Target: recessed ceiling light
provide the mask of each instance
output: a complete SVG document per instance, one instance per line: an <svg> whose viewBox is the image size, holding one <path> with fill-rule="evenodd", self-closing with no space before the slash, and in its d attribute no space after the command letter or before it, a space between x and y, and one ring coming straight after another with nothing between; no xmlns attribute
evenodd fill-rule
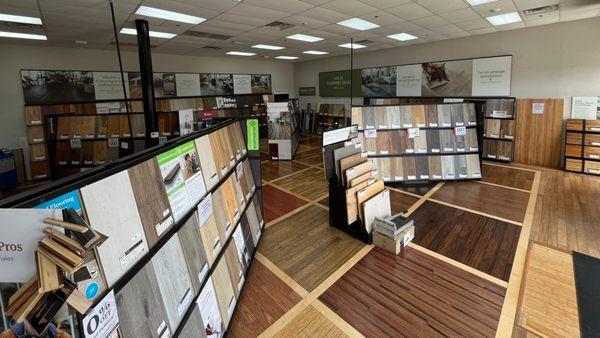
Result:
<svg viewBox="0 0 600 338"><path fill-rule="evenodd" d="M278 56L274 58L276 58L276 59L293 60L297 59L300 57L292 56Z"/></svg>
<svg viewBox="0 0 600 338"><path fill-rule="evenodd" d="M42 22L40 18L24 16L5 14L0 14L0 21L3 21L21 23L38 25L42 25Z"/></svg>
<svg viewBox="0 0 600 338"><path fill-rule="evenodd" d="M74 43L77 44L83 45L87 45L88 42L85 40L74 40Z"/></svg>
<svg viewBox="0 0 600 338"><path fill-rule="evenodd" d="M340 47L346 48L350 48L357 49L366 48L367 46L359 44L346 43L346 44L337 45Z"/></svg>
<svg viewBox="0 0 600 338"><path fill-rule="evenodd" d="M149 31L149 35L150 37L161 38L170 39L176 36L176 34L170 33L153 31ZM119 32L122 34L133 35L137 35L137 33L136 29L128 28L121 28L123 29Z"/></svg>
<svg viewBox="0 0 600 338"><path fill-rule="evenodd" d="M389 35L386 37L401 41L406 41L410 40L417 39L417 37L407 33L399 33L397 34Z"/></svg>
<svg viewBox="0 0 600 338"><path fill-rule="evenodd" d="M308 42L315 42L323 40L324 39L319 37L301 34L295 34L293 35L287 37L287 38L295 40L303 41Z"/></svg>
<svg viewBox="0 0 600 338"><path fill-rule="evenodd" d="M339 22L336 24L340 25L354 29L358 30L363 31L380 27L379 25L357 18L353 18L351 19Z"/></svg>
<svg viewBox="0 0 600 338"><path fill-rule="evenodd" d="M258 45L253 45L252 48L264 49L273 50L281 50L285 48L285 47L271 45L263 44L256 44Z"/></svg>
<svg viewBox="0 0 600 338"><path fill-rule="evenodd" d="M519 22L522 21L518 13L516 12L510 12L512 13L508 13L489 17L486 18L492 25L497 26L513 23Z"/></svg>
<svg viewBox="0 0 600 338"><path fill-rule="evenodd" d="M310 51L306 51L302 52L305 54L318 55L325 55L329 53L324 51L308 50Z"/></svg>
<svg viewBox="0 0 600 338"><path fill-rule="evenodd" d="M15 38L21 39L42 40L47 40L47 37L44 35L30 34L20 33L10 32L6 32L0 31L0 37Z"/></svg>
<svg viewBox="0 0 600 338"><path fill-rule="evenodd" d="M174 21L192 24L198 24L207 20L204 18L189 15L170 11L155 8L146 6L140 6L135 13L142 16L146 16L164 19Z"/></svg>
<svg viewBox="0 0 600 338"><path fill-rule="evenodd" d="M231 51L226 53L228 55L245 56L252 56L256 55L256 53L246 52L235 51Z"/></svg>
<svg viewBox="0 0 600 338"><path fill-rule="evenodd" d="M499 1L497 0L467 0L468 3L472 6L476 6L484 4Z"/></svg>

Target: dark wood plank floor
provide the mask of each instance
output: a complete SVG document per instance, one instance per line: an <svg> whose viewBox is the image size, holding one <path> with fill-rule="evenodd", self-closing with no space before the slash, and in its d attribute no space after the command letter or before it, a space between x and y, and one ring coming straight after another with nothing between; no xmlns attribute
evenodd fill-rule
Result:
<svg viewBox="0 0 600 338"><path fill-rule="evenodd" d="M502 185L525 190L531 190L535 176L535 172L513 168L503 167L492 165L483 164L482 169L483 173L482 177L482 181Z"/></svg>
<svg viewBox="0 0 600 338"><path fill-rule="evenodd" d="M448 182L434 193L431 198L488 214L517 222L523 222L529 198L529 193L514 190L506 188L472 182L462 181L464 182Z"/></svg>
<svg viewBox="0 0 600 338"><path fill-rule="evenodd" d="M315 288L364 246L363 243L328 225L328 211L313 205L265 229L259 245L259 251L277 266L307 290L311 291Z"/></svg>
<svg viewBox="0 0 600 338"><path fill-rule="evenodd" d="M412 215L415 225L415 243L445 256L508 282L520 233L520 226L428 201L416 210Z"/></svg>
<svg viewBox="0 0 600 338"><path fill-rule="evenodd" d="M228 332L228 337L253 337L257 336L261 333L299 302L302 298L259 261L255 259L252 264L245 284L232 319Z"/></svg>
<svg viewBox="0 0 600 338"><path fill-rule="evenodd" d="M320 297L321 301L367 337L392 337L409 336L418 337L451 336L493 337L499 320L505 289L488 281L411 248L407 248L399 257L376 247L360 261Z"/></svg>
<svg viewBox="0 0 600 338"><path fill-rule="evenodd" d="M261 171L262 179L266 181L270 181L310 167L304 164L292 161L266 161L261 163Z"/></svg>
<svg viewBox="0 0 600 338"><path fill-rule="evenodd" d="M433 182L429 183L419 184L408 185L400 183L386 183L387 186L391 186L391 187L409 192L415 194L423 196L424 195L432 189L439 182Z"/></svg>
<svg viewBox="0 0 600 338"><path fill-rule="evenodd" d="M264 204L264 218L266 223L276 219L306 204L307 202L301 199L270 185L267 185L262 188Z"/></svg>
<svg viewBox="0 0 600 338"><path fill-rule="evenodd" d="M392 214L395 214L406 211L411 206L419 200L417 197L413 196L407 194L392 190L390 190L390 197Z"/></svg>

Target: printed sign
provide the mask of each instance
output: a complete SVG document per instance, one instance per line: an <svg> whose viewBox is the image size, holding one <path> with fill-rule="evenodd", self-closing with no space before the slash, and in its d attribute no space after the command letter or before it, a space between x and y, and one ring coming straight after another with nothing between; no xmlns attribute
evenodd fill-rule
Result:
<svg viewBox="0 0 600 338"><path fill-rule="evenodd" d="M252 93L251 82L251 75L244 75L234 74L233 76L233 80L234 94L250 94Z"/></svg>
<svg viewBox="0 0 600 338"><path fill-rule="evenodd" d="M545 103L543 102L535 102L533 103L532 104L532 114L543 114L544 112Z"/></svg>
<svg viewBox="0 0 600 338"><path fill-rule="evenodd" d="M300 87L299 90L299 96L316 96L316 87Z"/></svg>
<svg viewBox="0 0 600 338"><path fill-rule="evenodd" d="M117 328L119 323L118 313L113 289L90 311L90 313L83 318L83 327L85 338L105 338L110 337Z"/></svg>
<svg viewBox="0 0 600 338"><path fill-rule="evenodd" d="M599 106L600 98L594 96L590 97L573 97L572 100L571 119L580 119L595 120L600 117L600 104Z"/></svg>
<svg viewBox="0 0 600 338"><path fill-rule="evenodd" d="M475 59L473 60L472 83L472 96L510 96L511 72L512 56L505 56L503 57L499 57Z"/></svg>
<svg viewBox="0 0 600 338"><path fill-rule="evenodd" d="M399 66L396 67L396 96L421 96L422 76L422 68L420 64L411 65Z"/></svg>
<svg viewBox="0 0 600 338"><path fill-rule="evenodd" d="M247 133L247 138L248 150L253 151L259 150L259 123L258 119L248 119L247 121L246 119Z"/></svg>

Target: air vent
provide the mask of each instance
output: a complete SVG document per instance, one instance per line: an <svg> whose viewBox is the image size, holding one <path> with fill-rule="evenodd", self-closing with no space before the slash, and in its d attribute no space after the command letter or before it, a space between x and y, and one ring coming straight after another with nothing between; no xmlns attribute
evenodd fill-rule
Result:
<svg viewBox="0 0 600 338"><path fill-rule="evenodd" d="M534 15L538 15L556 11L558 10L559 6L558 4L554 4L556 5L551 5L539 7L523 10L523 14L526 16Z"/></svg>
<svg viewBox="0 0 600 338"><path fill-rule="evenodd" d="M278 21L274 21L264 26L264 27L274 29L281 31L285 30L294 26L294 25Z"/></svg>
<svg viewBox="0 0 600 338"><path fill-rule="evenodd" d="M201 48L203 49L218 50L219 50L223 49L221 47L213 46L205 46Z"/></svg>
<svg viewBox="0 0 600 338"><path fill-rule="evenodd" d="M232 36L221 34L216 34L204 32L190 30L185 32L181 35L193 36L194 37L209 39L218 40L226 40L232 38Z"/></svg>
<svg viewBox="0 0 600 338"><path fill-rule="evenodd" d="M365 39L366 40L354 41L354 43L359 44L368 44L373 43L373 41Z"/></svg>

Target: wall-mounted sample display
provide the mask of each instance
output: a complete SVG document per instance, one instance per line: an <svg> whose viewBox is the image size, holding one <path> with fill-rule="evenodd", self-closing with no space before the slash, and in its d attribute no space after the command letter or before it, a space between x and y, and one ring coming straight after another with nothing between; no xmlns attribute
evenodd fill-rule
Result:
<svg viewBox="0 0 600 338"><path fill-rule="evenodd" d="M185 323L178 337L185 338L206 338L207 336L204 323L200 313L199 307L195 306L192 312Z"/></svg>
<svg viewBox="0 0 600 338"><path fill-rule="evenodd" d="M120 277L148 251L148 245L144 234L144 230L140 216L137 210L135 198L127 172L123 171L87 186L81 188L81 193L88 219L92 228L108 236L107 240L98 247L101 262L109 287L113 285Z"/></svg>
<svg viewBox="0 0 600 338"><path fill-rule="evenodd" d="M485 115L484 122L484 139L483 144L484 154L484 158L508 162L512 162L514 158L515 122L515 99L509 98L504 98L500 99L487 99L484 106Z"/></svg>
<svg viewBox="0 0 600 338"><path fill-rule="evenodd" d="M300 130L301 116L299 107L299 103L297 99L293 99L285 102L267 102L268 137L269 153L272 160L291 160L293 156L296 152L300 141Z"/></svg>
<svg viewBox="0 0 600 338"><path fill-rule="evenodd" d="M228 269L231 282L234 289L235 297L238 298L239 296L245 281L244 272L238 253L235 241L231 240L226 248L223 256L226 261Z"/></svg>
<svg viewBox="0 0 600 338"><path fill-rule="evenodd" d="M565 170L569 171L580 172L591 174L600 175L600 129L596 130L598 124L597 120L568 119L566 123L565 154Z"/></svg>
<svg viewBox="0 0 600 338"><path fill-rule="evenodd" d="M221 250L226 237L225 232L227 225L222 223L227 222L225 217L217 223L217 215L225 215L225 214L222 204L219 199L215 199L215 192L202 199L204 200L198 205L197 215L200 228L200 233L204 246L208 263L212 265ZM215 214L216 211L220 214Z"/></svg>
<svg viewBox="0 0 600 338"><path fill-rule="evenodd" d="M517 127L515 131L514 161L518 163L555 168L557 169L561 167L562 158L561 154L563 142L562 138L564 102L564 99L516 99L516 106L515 123Z"/></svg>

